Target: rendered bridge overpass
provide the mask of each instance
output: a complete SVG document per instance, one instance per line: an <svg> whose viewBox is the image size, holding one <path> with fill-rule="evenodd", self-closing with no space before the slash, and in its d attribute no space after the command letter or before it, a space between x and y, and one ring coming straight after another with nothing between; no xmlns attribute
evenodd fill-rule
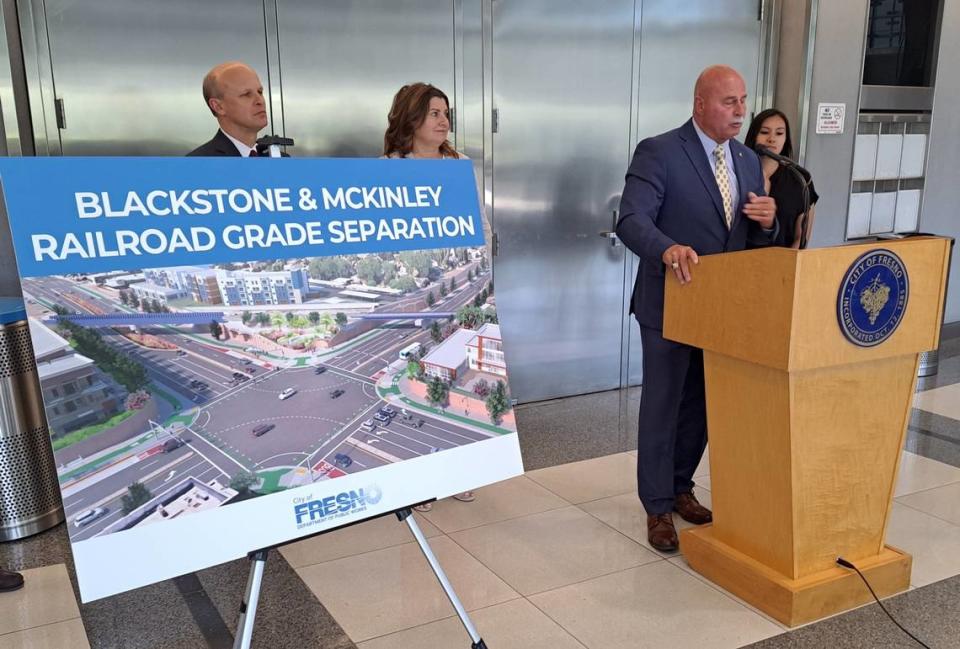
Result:
<svg viewBox="0 0 960 649"><path fill-rule="evenodd" d="M224 312L214 311L198 312L146 313L118 313L97 315L79 314L68 314L60 316L51 316L54 321L65 320L86 327L134 326L169 325L184 325L207 324L212 321L226 322Z"/></svg>
<svg viewBox="0 0 960 649"><path fill-rule="evenodd" d="M199 311L197 312L147 313L118 313L97 315L83 314L68 314L60 316L50 316L53 321L66 320L85 327L137 326L166 325L202 325L215 321L223 323L227 320L223 311ZM373 312L360 315L358 319L375 320L385 320L445 319L456 315L452 312L401 312L395 313ZM270 304L251 308L251 310L269 310Z"/></svg>

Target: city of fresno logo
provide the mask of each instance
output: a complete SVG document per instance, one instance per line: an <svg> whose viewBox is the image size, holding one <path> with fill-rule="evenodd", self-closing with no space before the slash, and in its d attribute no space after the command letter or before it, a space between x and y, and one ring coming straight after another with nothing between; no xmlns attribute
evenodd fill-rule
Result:
<svg viewBox="0 0 960 649"><path fill-rule="evenodd" d="M294 513L298 529L318 524L326 520L348 517L360 512L366 511L368 506L376 505L382 498L382 489L377 485L370 485L363 488L342 492L337 494L315 499L312 494L305 497L298 497L294 499Z"/></svg>
<svg viewBox="0 0 960 649"><path fill-rule="evenodd" d="M858 346L869 347L882 343L896 330L904 315L909 293L909 282L905 266L899 257L888 250L880 249L865 253L853 263L846 273L838 294L837 313L840 327L847 339Z"/></svg>

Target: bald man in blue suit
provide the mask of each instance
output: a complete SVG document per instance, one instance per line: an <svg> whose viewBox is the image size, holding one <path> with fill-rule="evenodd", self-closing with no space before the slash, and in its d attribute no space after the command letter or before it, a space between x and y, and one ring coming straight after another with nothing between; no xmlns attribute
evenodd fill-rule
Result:
<svg viewBox="0 0 960 649"><path fill-rule="evenodd" d="M625 245L641 259L629 310L639 322L643 349L643 382L638 429L638 493L647 514L648 541L657 550L672 551L680 547L671 513L676 510L684 520L697 524L711 523L713 514L694 497L692 476L703 455L707 440L706 411L702 350L662 338L665 274L672 274L682 284L692 281L699 255L744 250L749 239L753 246L772 245L776 235L775 202L766 196L759 157L735 140L747 112L745 82L735 70L726 66L711 66L700 73L695 86L692 118L677 129L639 142L627 173L616 232Z"/></svg>

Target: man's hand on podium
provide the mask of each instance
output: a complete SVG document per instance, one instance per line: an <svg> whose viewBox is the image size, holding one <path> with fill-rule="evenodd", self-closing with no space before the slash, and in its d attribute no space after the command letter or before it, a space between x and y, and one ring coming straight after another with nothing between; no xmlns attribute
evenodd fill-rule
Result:
<svg viewBox="0 0 960 649"><path fill-rule="evenodd" d="M661 258L668 269L672 269L680 283L684 284L692 280L691 270L693 265L699 264L699 259L697 254L691 247L675 244L665 250Z"/></svg>

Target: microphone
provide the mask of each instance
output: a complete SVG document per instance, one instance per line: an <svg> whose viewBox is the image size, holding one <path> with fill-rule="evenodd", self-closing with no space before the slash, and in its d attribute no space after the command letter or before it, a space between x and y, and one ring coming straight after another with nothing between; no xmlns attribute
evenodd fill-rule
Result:
<svg viewBox="0 0 960 649"><path fill-rule="evenodd" d="M759 155L768 157L787 167L797 167L803 169L796 162L786 157L773 152L765 146L757 144L754 150Z"/></svg>

